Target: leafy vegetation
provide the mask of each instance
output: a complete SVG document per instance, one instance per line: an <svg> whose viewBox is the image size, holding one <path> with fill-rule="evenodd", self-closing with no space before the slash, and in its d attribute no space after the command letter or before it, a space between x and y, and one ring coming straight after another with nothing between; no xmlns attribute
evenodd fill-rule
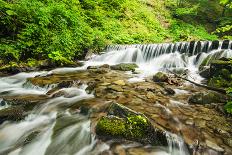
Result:
<svg viewBox="0 0 232 155"><path fill-rule="evenodd" d="M232 114L232 101L230 101L228 102L227 103L225 106L225 109L227 113ZM230 96L232 96L232 87L229 87L227 90L227 94Z"/></svg>
<svg viewBox="0 0 232 155"><path fill-rule="evenodd" d="M1 38L0 47L0 57L5 64L11 61L18 62L30 59L49 59L59 65L65 65L78 58L88 51L100 51L108 44L154 43L158 42L200 40L213 40L219 37L231 38L231 18L229 15L231 12L231 1L225 0L214 0L208 5L208 1L200 0L164 0L97 0L64 0L60 1L52 0L0 0L0 24L1 28L0 33ZM219 17L218 12L221 12ZM201 15L208 14L205 16Z"/></svg>

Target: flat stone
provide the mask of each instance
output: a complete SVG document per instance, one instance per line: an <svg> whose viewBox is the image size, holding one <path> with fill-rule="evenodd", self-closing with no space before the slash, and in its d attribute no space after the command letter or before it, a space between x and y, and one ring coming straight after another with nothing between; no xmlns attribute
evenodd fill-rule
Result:
<svg viewBox="0 0 232 155"><path fill-rule="evenodd" d="M219 146L213 142L212 142L208 140L205 141L207 142L205 142L207 146L219 152L224 152L224 149Z"/></svg>
<svg viewBox="0 0 232 155"><path fill-rule="evenodd" d="M117 85L123 86L126 85L124 81L125 80L119 80L112 82Z"/></svg>
<svg viewBox="0 0 232 155"><path fill-rule="evenodd" d="M123 92L123 91L122 87L121 87L117 85L112 85L107 87L109 88L107 89L111 89L118 92Z"/></svg>
<svg viewBox="0 0 232 155"><path fill-rule="evenodd" d="M146 95L146 96L148 99L152 99L156 97L157 96L153 93L152 92L148 92Z"/></svg>

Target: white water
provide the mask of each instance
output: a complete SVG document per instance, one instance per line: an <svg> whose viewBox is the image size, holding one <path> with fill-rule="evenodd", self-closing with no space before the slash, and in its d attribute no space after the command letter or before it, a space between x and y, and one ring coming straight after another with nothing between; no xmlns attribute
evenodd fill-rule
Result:
<svg viewBox="0 0 232 155"><path fill-rule="evenodd" d="M79 88L74 87L66 88L59 90L66 94L63 96L53 98L45 102L42 106L38 107L31 112L24 120L17 122L6 122L0 125L0 154L19 155L50 155L55 153L53 153L55 150L57 155L60 151L60 155L69 154L71 149L73 154L88 154L92 152L98 153L108 148L106 144L99 144L98 148L99 149L95 150L96 143L95 136L91 134L90 127L90 122L87 117L79 114L71 115L67 110L62 112L60 106L68 106L81 100L91 98L94 96L91 94L87 94L84 89L88 86L84 85ZM45 94L51 87L42 88L31 85L26 83L27 78L36 76L45 73L21 73L14 76L8 77L0 78L0 84L4 87L0 87L0 92L9 91L3 95L8 96L23 94L34 94L38 95ZM59 113L63 113L61 118L66 117L76 120L76 124L72 124L65 126L61 133L54 139L53 137L55 126L56 128L57 118ZM31 141L27 144L25 141L27 137L36 132L38 132L37 136ZM74 132L76 135L75 146L71 146L67 144L72 139ZM3 108L8 108L5 104ZM56 145L59 147L54 147ZM60 144L62 144L62 148Z"/></svg>
<svg viewBox="0 0 232 155"><path fill-rule="evenodd" d="M55 154L66 155L91 155L100 154L102 151L111 149L106 143L99 142L92 133L90 129L90 122L87 117L79 114L72 114L66 109L62 109L61 107L69 106L81 100L85 99L94 98L93 94L87 94L85 91L86 85L79 88L74 87L61 89L51 95L51 96L59 92L63 92L63 95L46 101L43 105L33 110L30 115L20 122L6 122L0 126L0 154L19 155L51 155ZM26 79L32 77L39 75L41 76L49 74L57 74L77 71L86 69L89 66L95 66L104 64L108 64L112 65L122 63L135 63L140 67L136 70L140 73L128 81L133 82L144 80L144 77L150 76L159 71L165 71L168 69L189 69L191 76L195 81L199 81L202 79L198 74L198 68L202 61L208 56L213 57L214 54L221 51L222 43L217 50L210 50L211 46L211 42L210 41L205 53L201 53L197 60L197 52L198 46L194 44L193 54L189 56L186 48L190 43L167 44L159 45L149 45L145 47L141 45L134 45L119 49L119 47L104 54L95 56L88 60L83 67L75 68L61 68L53 70L49 72L23 73L8 77L0 78L0 94L10 96L25 94L40 95L44 95L55 86L51 85L43 87L37 87L26 82ZM155 148L152 152L155 155L189 155L189 153L182 138L167 132L167 138L169 145L164 151ZM68 120L75 120L75 123L66 125L59 132L53 133L56 127L56 123L65 118ZM35 132L39 133L29 144L25 144L24 139ZM220 57L232 57L232 50L226 50L220 54ZM169 109L163 106L164 111L169 115L172 115ZM172 101L173 105L177 106L182 103ZM7 104L0 106L0 110L9 106ZM181 90L176 90L177 93L189 93ZM186 54L182 53L183 49L187 51ZM205 47L201 46L201 52ZM62 116L57 117L62 112ZM179 126L178 120L175 120Z"/></svg>

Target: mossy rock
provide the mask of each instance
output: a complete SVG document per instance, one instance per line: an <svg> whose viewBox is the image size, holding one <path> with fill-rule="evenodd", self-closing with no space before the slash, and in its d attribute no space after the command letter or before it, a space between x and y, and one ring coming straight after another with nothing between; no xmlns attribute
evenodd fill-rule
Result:
<svg viewBox="0 0 232 155"><path fill-rule="evenodd" d="M110 67L112 70L128 71L135 71L136 68L138 68L138 65L133 63L122 63L120 64L114 65Z"/></svg>
<svg viewBox="0 0 232 155"><path fill-rule="evenodd" d="M228 80L223 78L219 76L217 77L213 77L208 81L208 85L214 87L221 88L225 88L232 87L232 80Z"/></svg>
<svg viewBox="0 0 232 155"><path fill-rule="evenodd" d="M194 95L190 96L189 101L189 103L196 104L204 104L219 103L223 103L227 102L228 98L227 96L216 92L210 91L206 93L200 93L192 94Z"/></svg>
<svg viewBox="0 0 232 155"><path fill-rule="evenodd" d="M154 129L154 128L146 116L140 113L138 113L126 107L116 103L112 103L108 110L108 115L103 117L101 117L96 126L96 134L102 138L107 140L110 139L123 139L135 141L140 142L144 144L163 145L167 145L166 137L163 132Z"/></svg>
<svg viewBox="0 0 232 155"><path fill-rule="evenodd" d="M227 76L232 74L232 59L222 58L221 59L213 61L211 64L210 69L210 73L211 77L216 76L222 76L224 78L232 78L229 76Z"/></svg>
<svg viewBox="0 0 232 155"><path fill-rule="evenodd" d="M24 118L24 108L21 106L14 106L0 110L0 124L7 120L14 121L18 121Z"/></svg>
<svg viewBox="0 0 232 155"><path fill-rule="evenodd" d="M202 71L203 70L205 66L210 66L212 62L214 62L216 60L220 59L220 58L222 55L224 51L223 50L218 52L217 52L213 54L208 55L202 62L199 67L199 70Z"/></svg>
<svg viewBox="0 0 232 155"><path fill-rule="evenodd" d="M167 82L168 81L168 77L167 74L166 74L162 72L160 72L156 73L153 77L153 81L156 82Z"/></svg>

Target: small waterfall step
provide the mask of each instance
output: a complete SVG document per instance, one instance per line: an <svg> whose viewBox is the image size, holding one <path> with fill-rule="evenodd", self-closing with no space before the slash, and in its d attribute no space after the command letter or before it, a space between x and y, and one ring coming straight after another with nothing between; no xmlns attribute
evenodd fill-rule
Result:
<svg viewBox="0 0 232 155"><path fill-rule="evenodd" d="M160 55L167 53L174 53L178 51L180 53L185 53L189 55L190 56L195 55L199 53L207 53L213 50L221 50L232 49L232 40L224 40L220 41L217 40L213 41L201 41L181 42L172 43L152 44L143 44L123 45L108 45L105 50L106 52L114 50L118 51L130 48L135 48L140 49L143 54L143 57L147 60L151 59Z"/></svg>

